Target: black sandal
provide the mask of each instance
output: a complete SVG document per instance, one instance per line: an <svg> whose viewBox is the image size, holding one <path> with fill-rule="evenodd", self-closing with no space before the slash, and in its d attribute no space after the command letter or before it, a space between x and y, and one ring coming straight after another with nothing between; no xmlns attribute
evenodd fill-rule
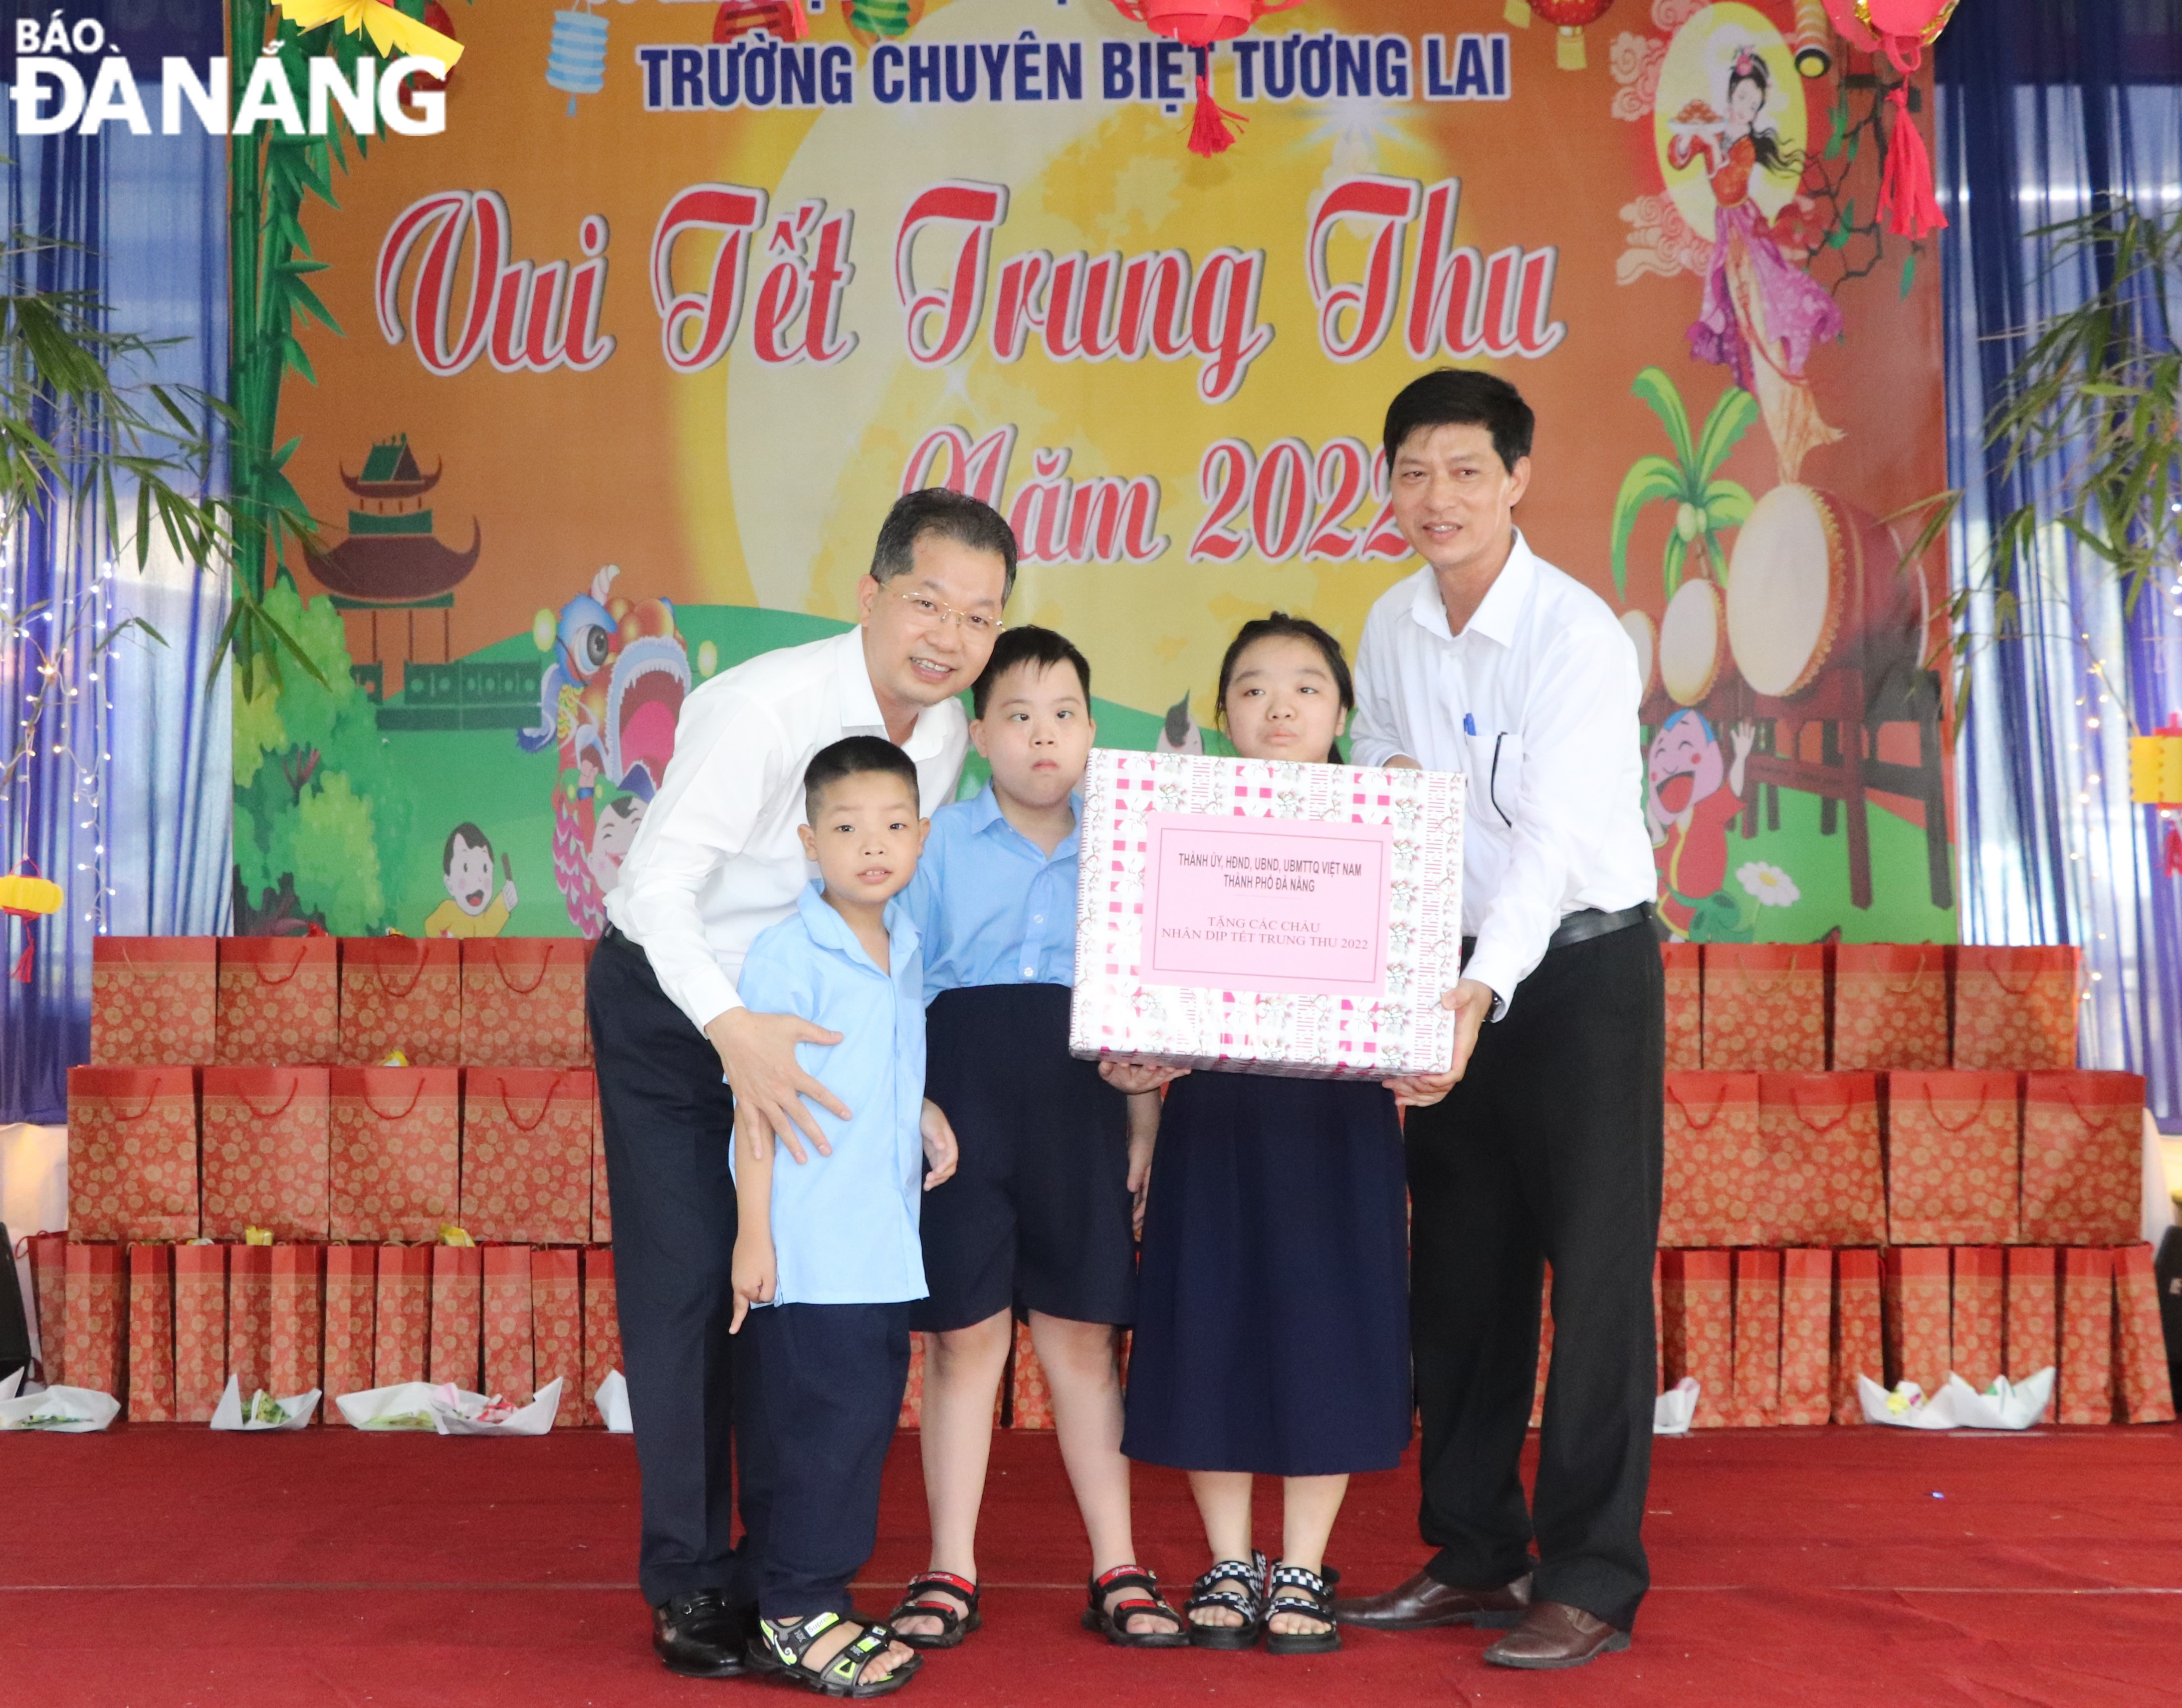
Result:
<svg viewBox="0 0 2182 1708"><path fill-rule="evenodd" d="M903 1600L888 1617L889 1625L905 1617L922 1617L939 1620L943 1628L936 1633L894 1630L894 1639L918 1650L947 1650L960 1646L966 1636L981 1628L980 1589L976 1583L952 1573L930 1570L907 1584ZM937 1592L961 1600L964 1611L959 1613L946 1604L923 1599Z"/></svg>
<svg viewBox="0 0 2182 1708"><path fill-rule="evenodd" d="M922 1656L915 1654L883 1678L865 1682L861 1675L866 1667L898 1638L885 1623L864 1624L860 1633L822 1667L808 1666L804 1658L817 1639L839 1624L856 1622L829 1610L794 1622L761 1619L748 1649L748 1658L755 1669L831 1699L864 1700L888 1694L901 1688L922 1667Z"/></svg>
<svg viewBox="0 0 2182 1708"><path fill-rule="evenodd" d="M1290 1655L1330 1653L1343 1646L1332 1611L1332 1591L1339 1578L1338 1572L1328 1567L1321 1574L1282 1562L1270 1574L1271 1594L1265 1615L1268 1628L1266 1648L1269 1654ZM1282 1633L1270 1630L1271 1618L1283 1612L1322 1621L1326 1628L1321 1632Z"/></svg>
<svg viewBox="0 0 2182 1708"><path fill-rule="evenodd" d="M1265 1617L1264 1586L1269 1565L1263 1553L1254 1550L1250 1562L1232 1560L1217 1562L1195 1581L1183 1608L1191 1645L1223 1650L1242 1650L1254 1647L1261 1633ZM1243 1623L1235 1627L1206 1624L1188 1617L1199 1609L1221 1606L1239 1613ZM1243 1590L1222 1589L1214 1587L1225 1580L1245 1584Z"/></svg>
<svg viewBox="0 0 2182 1708"><path fill-rule="evenodd" d="M1115 1567L1088 1580L1088 1604L1080 1620L1084 1629L1099 1632L1116 1646L1163 1649L1190 1646L1190 1635L1184 1621L1160 1593L1154 1573L1133 1562ZM1154 1615L1173 1623L1171 1630L1133 1632L1127 1628L1130 1619ZM1142 1591L1119 1601L1110 1611L1105 1598L1118 1589Z"/></svg>

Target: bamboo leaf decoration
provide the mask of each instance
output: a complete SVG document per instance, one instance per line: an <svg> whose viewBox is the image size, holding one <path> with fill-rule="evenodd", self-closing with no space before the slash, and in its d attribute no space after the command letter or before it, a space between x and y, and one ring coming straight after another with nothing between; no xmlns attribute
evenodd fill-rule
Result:
<svg viewBox="0 0 2182 1708"><path fill-rule="evenodd" d="M1730 386L1717 400L1694 437L1679 392L1664 371L1653 366L1640 372L1631 390L1663 423L1674 455L1647 454L1631 466L1616 497L1612 528L1612 569L1618 598L1627 600L1627 548L1637 517L1652 502L1671 501L1676 506L1675 523L1662 555L1664 595L1670 600L1678 589L1691 552L1701 551L1719 580L1725 578L1726 560L1720 533L1747 519L1753 500L1741 484L1718 477L1718 470L1758 415L1757 401L1747 390Z"/></svg>

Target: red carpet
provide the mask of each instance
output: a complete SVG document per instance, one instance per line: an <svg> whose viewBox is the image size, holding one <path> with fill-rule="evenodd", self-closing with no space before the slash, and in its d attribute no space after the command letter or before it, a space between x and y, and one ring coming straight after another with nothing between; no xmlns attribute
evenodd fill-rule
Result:
<svg viewBox="0 0 2182 1708"><path fill-rule="evenodd" d="M1559 1705L1952 1704L2130 1708L2182 1699L2182 1429L2113 1428L2004 1437L1927 1436L1865 1429L1727 1432L1659 1444L1648 1535L1657 1583L1631 1651L1569 1675L1515 1675L1481 1667L1485 1633L1350 1634L1344 1653L1314 1659L1110 1650L1075 1628L1084 1561L1051 1436L1005 1433L996 1443L985 1530L988 1629L961 1652L934 1656L901 1700L980 1705L1080 1700L1341 1707L1420 1700ZM535 1442L363 1437L346 1429L240 1438L141 1425L101 1437L20 1437L0 1445L0 1703L13 1708L313 1708L321 1704L521 1708L797 1700L778 1687L678 1681L651 1661L632 1571L636 1478L629 1440L572 1430ZM1420 1562L1409 1471L1358 1480L1332 1551L1352 1584L1388 1585ZM914 1438L902 1439L891 1465L880 1548L861 1599L878 1609L924 1555ZM1139 1545L1170 1584L1182 1584L1205 1563L1193 1512L1178 1475L1139 1473Z"/></svg>

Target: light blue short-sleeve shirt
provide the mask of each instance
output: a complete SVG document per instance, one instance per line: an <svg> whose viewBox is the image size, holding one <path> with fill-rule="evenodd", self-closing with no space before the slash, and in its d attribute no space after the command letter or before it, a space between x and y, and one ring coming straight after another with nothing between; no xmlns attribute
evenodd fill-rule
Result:
<svg viewBox="0 0 2182 1708"><path fill-rule="evenodd" d="M800 896L795 914L756 937L740 971L743 1002L756 1013L795 1013L843 1036L837 1045L798 1044L797 1062L852 1110L848 1121L807 1103L833 1150L828 1157L806 1145L808 1161L799 1165L784 1148L775 1155L771 1210L777 1269L776 1303L886 1303L917 1300L928 1295L918 1231L923 1167L920 1124L926 1070L923 981L918 929L898 896L885 909L891 970L882 972L814 882Z"/></svg>
<svg viewBox="0 0 2182 1708"><path fill-rule="evenodd" d="M1015 983L1073 984L1081 801L1071 794L1078 822L1049 854L1007 822L989 782L978 795L935 812L917 872L900 898L917 924L923 948L925 1000L955 988Z"/></svg>

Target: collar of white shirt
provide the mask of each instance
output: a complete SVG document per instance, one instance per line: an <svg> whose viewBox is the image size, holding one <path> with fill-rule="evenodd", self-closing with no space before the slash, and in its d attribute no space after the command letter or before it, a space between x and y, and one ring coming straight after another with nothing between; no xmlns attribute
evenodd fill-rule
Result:
<svg viewBox="0 0 2182 1708"><path fill-rule="evenodd" d="M1508 648L1514 644L1520 621L1537 575L1537 561L1519 528L1515 531L1510 555L1462 633L1476 633ZM1417 582L1410 608L1411 617L1433 634L1450 640L1456 638L1451 629L1436 572L1427 564Z"/></svg>
<svg viewBox="0 0 2182 1708"><path fill-rule="evenodd" d="M834 661L841 725L845 733L872 734L890 739L875 691L863 643L864 631L856 627L840 636ZM955 703L950 699L920 710L908 741L900 744L912 760L920 761L936 757L944 746L948 733L948 707Z"/></svg>

